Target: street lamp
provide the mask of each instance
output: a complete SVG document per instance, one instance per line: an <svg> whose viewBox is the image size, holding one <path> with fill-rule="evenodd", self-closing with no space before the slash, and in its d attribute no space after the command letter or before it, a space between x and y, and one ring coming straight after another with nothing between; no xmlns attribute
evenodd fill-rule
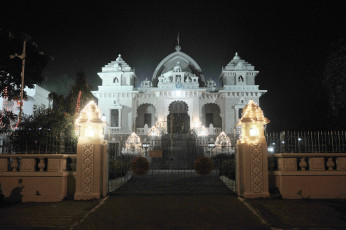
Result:
<svg viewBox="0 0 346 230"><path fill-rule="evenodd" d="M20 101L20 110L18 118L18 123L22 122L21 121L21 119L23 104L23 98L24 80L25 63L26 53L26 39L24 39L23 47L23 51L21 55L18 55L16 52L14 55L10 55L11 60L12 59L16 57L22 59L22 65L21 80L21 84Z"/></svg>
<svg viewBox="0 0 346 230"><path fill-rule="evenodd" d="M210 152L209 156L211 157L211 153L212 149L214 149L216 146L214 142L209 142L208 144L207 142L207 147L209 150L209 154Z"/></svg>
<svg viewBox="0 0 346 230"><path fill-rule="evenodd" d="M147 151L150 146L150 143L143 143L142 145L142 149L143 147L145 151L145 155L147 158Z"/></svg>

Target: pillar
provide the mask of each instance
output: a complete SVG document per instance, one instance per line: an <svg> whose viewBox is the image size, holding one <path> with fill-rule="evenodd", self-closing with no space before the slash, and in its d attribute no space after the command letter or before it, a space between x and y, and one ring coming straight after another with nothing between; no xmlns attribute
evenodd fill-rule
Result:
<svg viewBox="0 0 346 230"><path fill-rule="evenodd" d="M103 129L105 123L101 118L102 114L100 110L94 102L90 102L82 111L76 122L79 128L80 136L78 140L77 149L76 179L76 191L74 197L75 200L83 200L98 199L107 195L108 189L108 161L109 157L107 151L107 141L104 140Z"/></svg>
<svg viewBox="0 0 346 230"><path fill-rule="evenodd" d="M242 129L240 138L237 142L236 161L236 169L237 191L238 195L246 198L269 197L268 172L268 161L267 144L264 135L264 125L270 122L268 119L264 117L263 113L259 106L254 101L250 100L247 106L244 108L243 115L238 124Z"/></svg>

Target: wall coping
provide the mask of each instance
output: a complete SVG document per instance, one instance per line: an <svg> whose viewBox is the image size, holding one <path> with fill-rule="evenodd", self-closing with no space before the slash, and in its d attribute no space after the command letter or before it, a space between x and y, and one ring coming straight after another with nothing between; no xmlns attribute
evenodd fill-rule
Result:
<svg viewBox="0 0 346 230"><path fill-rule="evenodd" d="M306 170L304 171L269 171L269 175L282 176L346 176L346 170L340 171L342 170L338 170L328 171L329 170L323 171L314 171Z"/></svg>
<svg viewBox="0 0 346 230"><path fill-rule="evenodd" d="M20 171L6 171L0 173L0 177L61 177L65 176L72 175L72 171L52 172L42 171L44 172L36 171L32 172Z"/></svg>
<svg viewBox="0 0 346 230"><path fill-rule="evenodd" d="M35 158L51 158L55 159L68 158L76 158L76 154L0 154L0 158Z"/></svg>
<svg viewBox="0 0 346 230"><path fill-rule="evenodd" d="M279 158L285 158L302 157L346 157L346 153L280 153L276 154L272 154L274 157ZM269 157L271 156L268 153Z"/></svg>

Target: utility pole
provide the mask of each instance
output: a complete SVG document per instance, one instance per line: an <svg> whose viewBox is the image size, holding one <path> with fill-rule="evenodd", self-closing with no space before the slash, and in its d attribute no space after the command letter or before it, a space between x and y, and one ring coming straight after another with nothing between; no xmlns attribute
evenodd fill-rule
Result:
<svg viewBox="0 0 346 230"><path fill-rule="evenodd" d="M14 55L10 55L10 57L11 59L15 57L20 57L18 58L22 59L22 65L21 80L21 84L20 101L20 110L18 120L18 125L21 121L21 119L23 107L23 99L24 81L24 75L25 67L26 49L26 39L24 39L23 47L23 51L21 55L16 54Z"/></svg>

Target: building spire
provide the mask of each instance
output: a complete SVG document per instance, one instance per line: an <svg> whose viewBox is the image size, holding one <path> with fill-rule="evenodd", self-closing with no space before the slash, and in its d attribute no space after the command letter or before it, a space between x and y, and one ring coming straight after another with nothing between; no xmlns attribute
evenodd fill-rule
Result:
<svg viewBox="0 0 346 230"><path fill-rule="evenodd" d="M178 46L180 46L180 42L179 33L178 31L177 42Z"/></svg>
<svg viewBox="0 0 346 230"><path fill-rule="evenodd" d="M180 43L180 38L179 33L178 31L177 40L177 46L175 47L176 51L180 51L181 50Z"/></svg>

